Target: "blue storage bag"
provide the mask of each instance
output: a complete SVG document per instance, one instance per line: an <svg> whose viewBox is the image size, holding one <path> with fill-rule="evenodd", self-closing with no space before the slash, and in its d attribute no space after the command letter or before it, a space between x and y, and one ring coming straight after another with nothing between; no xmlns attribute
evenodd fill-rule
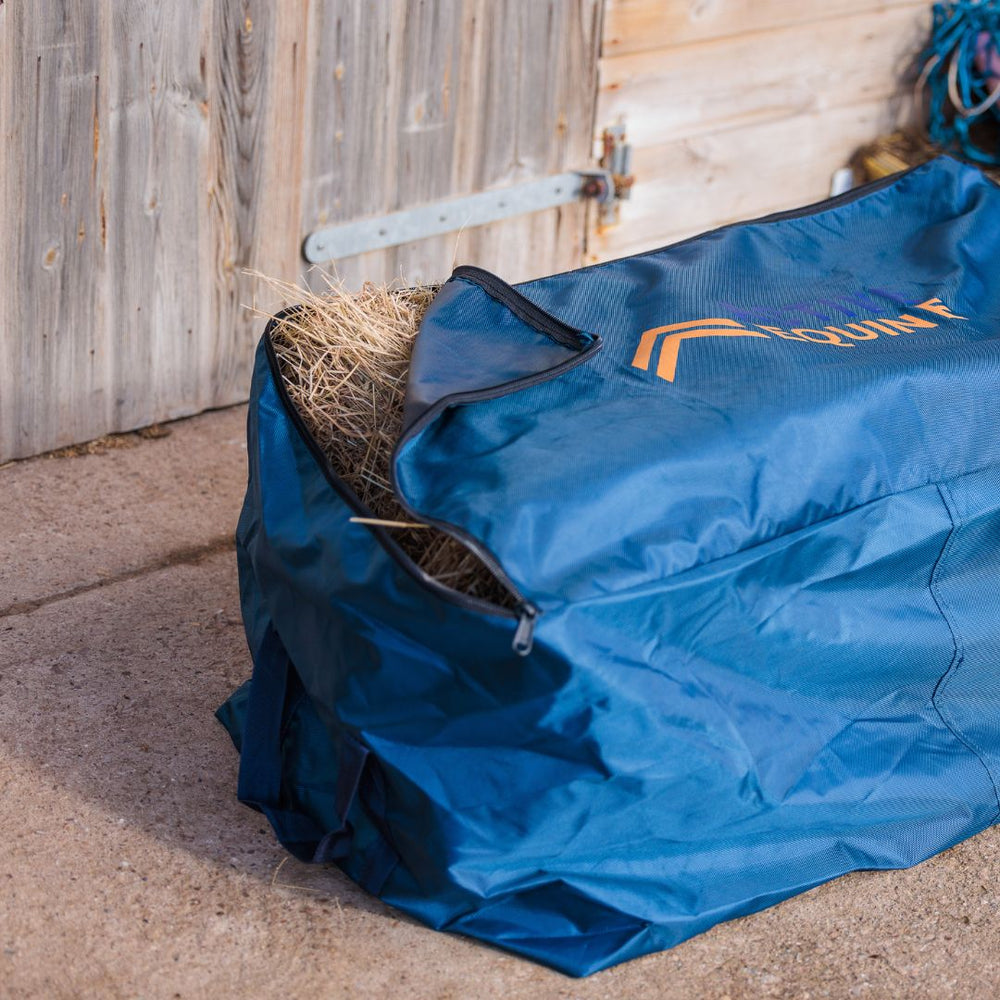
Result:
<svg viewBox="0 0 1000 1000"><path fill-rule="evenodd" d="M330 467L287 398L266 332L256 358L249 415L249 485L237 535L241 598L255 673L218 713L241 750L239 798L265 812L286 847L301 859L335 862L366 889L431 926L472 935L578 976L676 943L723 920L750 913L851 870L908 867L996 822L1000 801L1000 190L975 169L944 158L828 202L723 229L659 250L511 287L483 270L460 267L432 303L415 344L403 432L393 459L394 486L407 511L471 543L507 582L516 611L487 604L430 581L381 529L349 521L364 509Z"/></svg>

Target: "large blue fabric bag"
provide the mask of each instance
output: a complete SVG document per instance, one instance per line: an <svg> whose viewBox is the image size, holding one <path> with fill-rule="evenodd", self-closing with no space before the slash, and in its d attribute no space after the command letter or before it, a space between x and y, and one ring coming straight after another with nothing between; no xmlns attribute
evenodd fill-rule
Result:
<svg viewBox="0 0 1000 1000"><path fill-rule="evenodd" d="M1000 190L976 170L946 158L818 205L715 231L668 248L512 287L478 268L459 267L432 304L415 343L403 433L394 456L395 489L408 511L469 541L502 575L517 598L514 612L450 591L425 577L380 528L350 522L363 509L330 468L288 400L265 332L254 372L249 418L249 485L237 535L241 597L255 673L218 713L241 750L239 798L265 812L283 844L299 858L335 862L364 888L434 927L472 935L578 976L674 944L721 921L760 909L851 870L908 867L998 821L1000 741Z"/></svg>

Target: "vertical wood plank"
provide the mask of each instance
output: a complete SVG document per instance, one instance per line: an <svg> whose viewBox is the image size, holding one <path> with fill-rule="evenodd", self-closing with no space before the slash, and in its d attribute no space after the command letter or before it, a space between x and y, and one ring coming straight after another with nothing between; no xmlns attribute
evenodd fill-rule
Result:
<svg viewBox="0 0 1000 1000"><path fill-rule="evenodd" d="M5 140L5 166L0 183L0 240L11 251L16 279L0 286L0 461L245 399L259 320L244 307L253 299L253 284L242 272L249 267L291 279L299 270L300 165L305 80L304 39L309 0L287 0L280 12L264 0L184 0L164 5L135 0L54 0L43 5L0 3L0 114Z"/></svg>
<svg viewBox="0 0 1000 1000"><path fill-rule="evenodd" d="M308 30L311 0L283 0L279 16L272 19L273 45L270 51L270 72L265 135L259 145L261 191L256 206L257 220L249 259L251 271L289 281L299 278L304 266L301 251L303 234L300 229L307 137L305 125L308 73ZM272 310L278 303L277 294L266 284L244 274L238 297L239 337L243 345L255 343L261 329L260 310ZM245 392L247 375L236 372L236 391ZM236 345L236 355L245 359L249 356L242 345Z"/></svg>
<svg viewBox="0 0 1000 1000"><path fill-rule="evenodd" d="M88 15L86 0L55 0L38 9L22 4L0 5L0 124L5 142L0 201L0 239L8 264L9 279L0 284L0 460L35 452L38 442L58 440L62 427L75 423L84 433L105 423L106 344L89 323L78 327L76 320L99 310L99 286L104 256L95 198L97 149L96 108L99 97L99 28Z"/></svg>
<svg viewBox="0 0 1000 1000"><path fill-rule="evenodd" d="M203 382L203 392L221 399L239 398L249 375L247 363L259 321L245 307L252 299L252 282L244 272L259 263L257 252L263 240L261 208L270 192L265 189L267 128L277 97L273 92L272 61L276 47L277 9L265 0L214 0L212 11L212 46L208 64L211 86L208 212L211 228L204 264L212 268L212 281L206 301L209 308L207 321L216 323L216 334L210 341L211 353L198 369ZM286 179L290 187L297 181L294 166Z"/></svg>
<svg viewBox="0 0 1000 1000"><path fill-rule="evenodd" d="M103 5L103 78L107 81L102 107L97 196L106 255L102 317L110 355L111 427L116 430L196 411L205 404L196 375L214 334L206 329L200 304L205 290L201 253L207 230L198 197L207 166L209 85L205 59L212 46L212 22L196 2L165 5L134 3Z"/></svg>
<svg viewBox="0 0 1000 1000"><path fill-rule="evenodd" d="M514 4L503 20L495 7L483 11L490 50L486 64L488 103L512 120L509 133L491 129L483 138L483 153L474 185L491 186L586 166L591 160L597 86L597 70L602 24L601 4ZM514 282L581 265L585 247L587 206L577 204L470 231L461 255L466 262L480 263ZM468 108L466 121L476 121L476 109Z"/></svg>

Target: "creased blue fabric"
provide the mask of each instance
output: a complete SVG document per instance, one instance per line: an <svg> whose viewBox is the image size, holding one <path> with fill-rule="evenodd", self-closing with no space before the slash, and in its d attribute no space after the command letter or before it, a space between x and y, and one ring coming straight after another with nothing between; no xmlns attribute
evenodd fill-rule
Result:
<svg viewBox="0 0 1000 1000"><path fill-rule="evenodd" d="M396 489L409 510L473 538L502 568L523 605L537 610L531 654L513 651L514 618L429 585L382 531L349 522L357 502L325 465L284 396L264 339L257 358L249 418L250 479L238 536L243 609L254 658L276 636L295 679L265 735L283 777L267 808L338 836L335 861L374 893L432 926L478 937L578 976L674 944L721 921L763 908L851 870L907 867L995 823L1000 807L1000 190L974 169L943 158L878 186L796 213L725 228L673 247L512 287L484 272L460 267L425 317L411 367L406 426L392 463ZM219 711L239 747L247 748L256 678ZM253 803L254 773L245 774L240 794Z"/></svg>

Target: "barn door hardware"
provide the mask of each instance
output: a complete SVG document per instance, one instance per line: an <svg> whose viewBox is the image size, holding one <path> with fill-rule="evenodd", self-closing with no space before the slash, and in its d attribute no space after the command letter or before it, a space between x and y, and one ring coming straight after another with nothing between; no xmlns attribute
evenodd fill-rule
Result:
<svg viewBox="0 0 1000 1000"><path fill-rule="evenodd" d="M584 199L592 199L602 206L616 199L618 190L615 179L609 170L603 168L589 171L572 171L500 189L431 203L386 215L364 219L314 231L303 242L303 255L311 263L319 263L386 248L462 229L494 222L514 216L540 211Z"/></svg>
<svg viewBox="0 0 1000 1000"><path fill-rule="evenodd" d="M631 173L632 147L627 141L626 129L624 119L620 119L615 125L605 128L602 134L600 166L612 179L613 197L605 199L599 203L599 223L602 227L616 224L619 220L620 202L630 198L634 177Z"/></svg>

